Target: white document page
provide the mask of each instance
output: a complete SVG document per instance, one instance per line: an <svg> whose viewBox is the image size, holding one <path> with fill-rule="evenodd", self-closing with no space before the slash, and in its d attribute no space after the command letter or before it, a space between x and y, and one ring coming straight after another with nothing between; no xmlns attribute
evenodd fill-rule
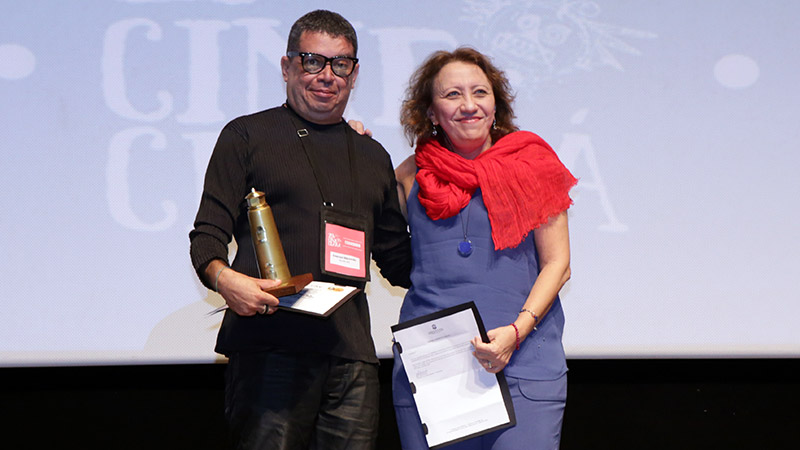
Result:
<svg viewBox="0 0 800 450"><path fill-rule="evenodd" d="M402 351L401 356L409 381L417 389L414 396L421 419L428 431L426 438L430 447L456 440L509 423L510 419L497 376L485 371L472 354L473 349L470 340L480 334L473 310L468 309L393 332L396 341L401 344Z"/></svg>

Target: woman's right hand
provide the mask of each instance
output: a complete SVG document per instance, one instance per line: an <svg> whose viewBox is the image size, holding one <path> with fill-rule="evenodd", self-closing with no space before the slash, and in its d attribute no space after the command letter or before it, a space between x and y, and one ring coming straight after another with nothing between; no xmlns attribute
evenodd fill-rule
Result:
<svg viewBox="0 0 800 450"><path fill-rule="evenodd" d="M372 137L373 135L371 130L367 129L363 122L351 119L347 121L348 125L355 131L359 134L364 135L366 134L367 136Z"/></svg>

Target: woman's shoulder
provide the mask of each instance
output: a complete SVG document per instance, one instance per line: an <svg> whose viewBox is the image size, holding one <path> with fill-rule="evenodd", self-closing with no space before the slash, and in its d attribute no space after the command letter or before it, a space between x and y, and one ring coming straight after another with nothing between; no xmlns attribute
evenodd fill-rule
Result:
<svg viewBox="0 0 800 450"><path fill-rule="evenodd" d="M405 203L412 189L417 169L415 161L415 156L413 153L395 168L395 175L403 202L401 203Z"/></svg>
<svg viewBox="0 0 800 450"><path fill-rule="evenodd" d="M417 171L417 167L415 161L415 156L413 153L395 168L395 176L398 182L408 188L412 184Z"/></svg>

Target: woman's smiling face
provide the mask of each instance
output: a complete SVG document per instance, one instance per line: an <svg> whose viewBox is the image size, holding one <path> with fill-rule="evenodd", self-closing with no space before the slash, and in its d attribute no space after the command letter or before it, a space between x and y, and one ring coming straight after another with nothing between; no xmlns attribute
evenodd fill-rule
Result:
<svg viewBox="0 0 800 450"><path fill-rule="evenodd" d="M445 132L453 146L453 150L467 159L472 159L492 145L490 132L495 117L495 101L490 82L484 72L476 65L457 61L446 64L439 72L434 82L432 103L429 110L429 116L435 125L439 125Z"/></svg>

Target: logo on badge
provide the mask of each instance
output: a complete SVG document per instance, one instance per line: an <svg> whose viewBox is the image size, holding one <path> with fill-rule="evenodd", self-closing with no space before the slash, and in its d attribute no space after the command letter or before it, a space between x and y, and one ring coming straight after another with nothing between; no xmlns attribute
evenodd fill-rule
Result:
<svg viewBox="0 0 800 450"><path fill-rule="evenodd" d="M333 233L328 233L328 235L327 242L329 247L336 247L338 248L342 246L342 244L341 239L340 239Z"/></svg>

